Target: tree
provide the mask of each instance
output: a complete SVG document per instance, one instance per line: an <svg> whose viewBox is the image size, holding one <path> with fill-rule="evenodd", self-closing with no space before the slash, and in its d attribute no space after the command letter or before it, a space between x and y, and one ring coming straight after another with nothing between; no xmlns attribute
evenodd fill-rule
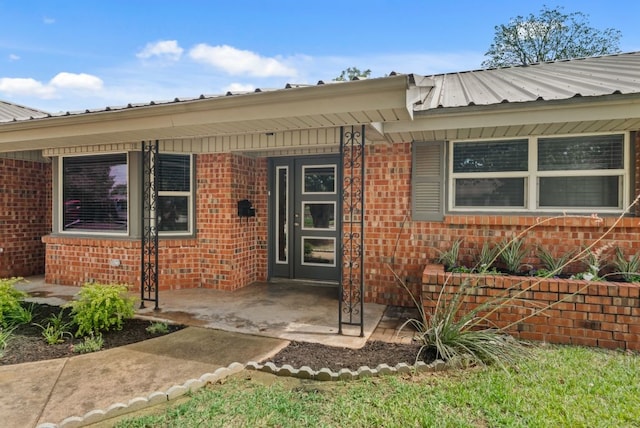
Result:
<svg viewBox="0 0 640 428"><path fill-rule="evenodd" d="M369 69L362 71L356 67L349 67L345 70L343 70L339 76L333 79L335 81L350 81L356 78L367 78L371 75L371 70Z"/></svg>
<svg viewBox="0 0 640 428"><path fill-rule="evenodd" d="M590 26L588 22L588 16L580 12L575 12L567 14L561 12L562 8L550 9L544 5L538 16L531 14L527 17L518 16L514 18L506 25L502 24L495 27L495 33L493 43L485 54L491 58L482 63L483 67L487 68L529 64L541 62L610 54L620 52L619 43L621 31L610 28L600 30Z"/></svg>

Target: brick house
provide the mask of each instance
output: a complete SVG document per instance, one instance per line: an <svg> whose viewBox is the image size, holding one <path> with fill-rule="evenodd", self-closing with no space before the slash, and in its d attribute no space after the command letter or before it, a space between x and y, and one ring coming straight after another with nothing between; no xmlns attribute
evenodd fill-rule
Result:
<svg viewBox="0 0 640 428"><path fill-rule="evenodd" d="M455 239L463 239L461 255L470 264L484 241L499 241L543 218L569 213L584 214L584 219L562 219L534 229L526 239L559 255L599 237L640 193L640 52L615 55L506 68L428 76L408 75L317 85L290 85L280 90L211 96L56 114L10 105L0 113L0 248L0 276L45 274L48 283L80 285L88 281L140 284L145 233L157 229L159 289L199 287L232 290L275 278L314 280L360 288L355 299L386 304L410 304L387 266L393 266L417 291L424 266ZM635 205L605 238L631 254L640 251L639 210ZM145 184L154 183L153 208L145 207ZM586 218L593 213L605 220L599 224ZM158 175L145 172L145 161ZM239 216L240 200L248 204Z"/></svg>

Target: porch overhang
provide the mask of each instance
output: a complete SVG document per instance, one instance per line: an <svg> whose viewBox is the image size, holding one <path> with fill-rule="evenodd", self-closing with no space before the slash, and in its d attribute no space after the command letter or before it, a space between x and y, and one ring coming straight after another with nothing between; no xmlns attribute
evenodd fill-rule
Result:
<svg viewBox="0 0 640 428"><path fill-rule="evenodd" d="M489 106L471 106L433 109L417 112L413 120L382 124L382 132L389 142L432 141L481 138L505 138L534 135L564 134L594 132L617 132L640 130L640 93L629 95L614 95L595 97L577 97L565 100L494 104Z"/></svg>
<svg viewBox="0 0 640 428"><path fill-rule="evenodd" d="M203 137L218 137L253 134L266 134L354 125L409 121L413 118L413 105L422 94L417 90L414 76L398 75L383 78L252 93L247 94L215 97L184 101L117 108L6 122L0 124L0 152L47 149L53 148L134 142L152 139L185 139Z"/></svg>

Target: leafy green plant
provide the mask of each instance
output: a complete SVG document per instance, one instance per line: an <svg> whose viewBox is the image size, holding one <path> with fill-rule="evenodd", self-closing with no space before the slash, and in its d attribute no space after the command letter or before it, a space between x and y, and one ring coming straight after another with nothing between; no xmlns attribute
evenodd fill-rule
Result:
<svg viewBox="0 0 640 428"><path fill-rule="evenodd" d="M538 256L542 264L546 268L537 270L536 276L543 276L548 277L560 275L563 273L564 268L573 257L575 253L572 251L557 257L553 255L550 251L539 245L538 250Z"/></svg>
<svg viewBox="0 0 640 428"><path fill-rule="evenodd" d="M621 248L616 246L615 253L615 257L612 263L615 269L615 273L621 275L626 282L640 282L640 253L633 254L628 260L625 256Z"/></svg>
<svg viewBox="0 0 640 428"><path fill-rule="evenodd" d="M42 335L46 342L51 345L55 344L64 343L66 335L71 338L72 336L70 331L71 323L65 322L64 317L64 310L60 310L57 315L51 315L47 320L47 325L45 326L35 323L34 324L42 329Z"/></svg>
<svg viewBox="0 0 640 428"><path fill-rule="evenodd" d="M499 246L499 251L498 255L500 259L504 264L505 268L509 273L516 274L520 272L523 266L523 260L529 250L528 246L526 246L523 239L519 237L517 237L503 241Z"/></svg>
<svg viewBox="0 0 640 428"><path fill-rule="evenodd" d="M484 242L481 250L478 257L475 270L479 273L489 273L495 271L494 264L497 258L499 250L499 246L493 246L493 248L489 242Z"/></svg>
<svg viewBox="0 0 640 428"><path fill-rule="evenodd" d="M460 246L462 242L462 239L458 239L452 243L451 248L448 250L441 251L443 250L435 249L438 251L439 255L436 262L443 264L447 271L451 271L457 267Z"/></svg>
<svg viewBox="0 0 640 428"><path fill-rule="evenodd" d="M15 289L14 285L23 278L9 278L7 279L0 279L0 326L9 327L22 318L21 316L24 308L22 307L21 303L27 295L25 292Z"/></svg>
<svg viewBox="0 0 640 428"><path fill-rule="evenodd" d="M124 320L134 317L134 299L127 295L127 286L123 285L93 283L95 284L85 284L78 294L78 299L68 304L71 308L73 323L77 326L76 337L78 337L92 333L96 334L103 331L108 331L113 328L116 330L122 329Z"/></svg>
<svg viewBox="0 0 640 428"><path fill-rule="evenodd" d="M151 325L146 328L146 331L152 334L156 334L158 335L170 333L169 332L168 324L165 322L153 322Z"/></svg>
<svg viewBox="0 0 640 428"><path fill-rule="evenodd" d="M0 357L2 357L4 353L4 349L6 348L7 344L10 340L11 339L14 328L6 328L0 327Z"/></svg>
<svg viewBox="0 0 640 428"><path fill-rule="evenodd" d="M23 324L28 324L33 320L34 303L25 306L23 301L14 311L10 311L6 316L7 321L9 325L17 326Z"/></svg>
<svg viewBox="0 0 640 428"><path fill-rule="evenodd" d="M74 345L73 348L73 352L83 354L100 351L105 343L101 334L94 335L92 331L88 336L84 337L82 342Z"/></svg>

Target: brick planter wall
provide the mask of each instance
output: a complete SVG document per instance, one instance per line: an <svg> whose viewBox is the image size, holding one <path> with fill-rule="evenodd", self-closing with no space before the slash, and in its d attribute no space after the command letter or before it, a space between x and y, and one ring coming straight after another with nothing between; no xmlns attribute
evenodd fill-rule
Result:
<svg viewBox="0 0 640 428"><path fill-rule="evenodd" d="M51 231L51 165L47 163L0 158L0 249L0 278L16 276L30 276L44 273L45 267L45 247L41 241L41 237Z"/></svg>
<svg viewBox="0 0 640 428"><path fill-rule="evenodd" d="M422 280L422 299L426 313L432 313L443 286L446 287L444 296L455 292L464 280L473 285L465 299L463 308L473 308L496 297L501 297L518 292L509 290L527 290L516 300L510 301L508 306L501 307L487 318L500 327L505 327L526 317L537 307L544 307L563 300L542 313L531 317L507 329L510 334L528 340L544 341L550 343L582 345L616 349L640 350L640 284L593 282L559 279L543 279L527 277L457 274L445 273L441 267L429 265L425 270Z"/></svg>

